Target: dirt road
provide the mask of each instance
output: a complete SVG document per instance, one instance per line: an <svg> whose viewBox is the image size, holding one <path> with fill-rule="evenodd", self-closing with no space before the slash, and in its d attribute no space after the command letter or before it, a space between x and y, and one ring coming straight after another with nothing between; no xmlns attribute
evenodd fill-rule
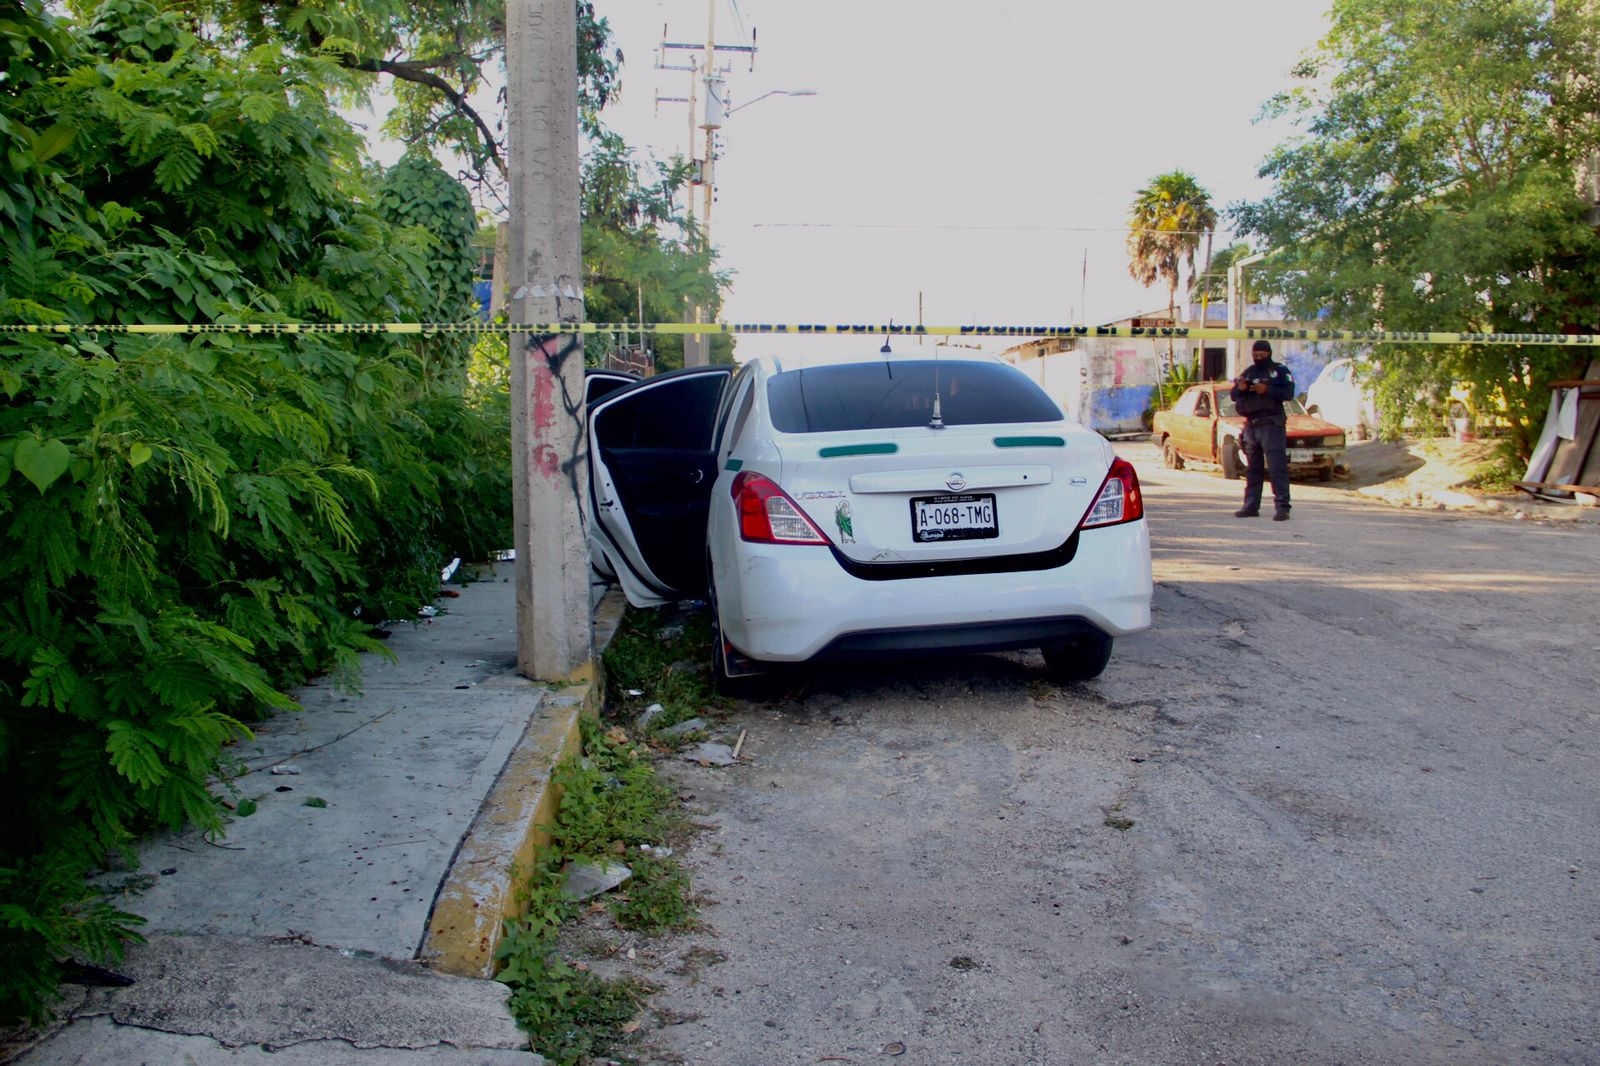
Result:
<svg viewBox="0 0 1600 1066"><path fill-rule="evenodd" d="M706 827L686 856L704 900L703 931L662 941L613 940L615 966L662 984L634 1051L641 1061L719 1064L818 1062L1228 1064L1600 1063L1600 765L1600 718L1593 691L1600 630L1600 526L1385 507L1335 487L1298 486L1292 522L1232 519L1240 485L1201 471L1169 472L1131 445L1147 493L1157 578L1152 631L1119 643L1107 673L1091 684L1055 686L1033 653L926 662L878 672L818 672L781 701L741 704L729 732L747 731L739 766L721 770L680 764L675 771L688 807Z"/></svg>

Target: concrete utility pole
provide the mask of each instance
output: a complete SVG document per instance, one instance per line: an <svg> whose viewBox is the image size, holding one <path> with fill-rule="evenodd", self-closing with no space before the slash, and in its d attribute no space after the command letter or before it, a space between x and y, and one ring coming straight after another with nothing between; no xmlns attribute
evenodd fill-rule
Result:
<svg viewBox="0 0 1600 1066"><path fill-rule="evenodd" d="M592 613L583 512L588 460L584 431L582 335L535 335L515 332L510 334L515 563L519 672L536 680L580 679L593 671ZM512 323L582 322L583 314L580 268L576 13L572 0L512 0L507 6L508 117L510 188L507 280Z"/></svg>
<svg viewBox="0 0 1600 1066"><path fill-rule="evenodd" d="M1265 259L1270 252L1258 252L1239 258L1231 263L1228 270L1228 287L1229 329L1242 330L1246 319L1245 308L1247 301L1244 279L1244 269ZM1242 370L1241 347L1238 338L1228 338L1227 343L1227 375L1230 380Z"/></svg>

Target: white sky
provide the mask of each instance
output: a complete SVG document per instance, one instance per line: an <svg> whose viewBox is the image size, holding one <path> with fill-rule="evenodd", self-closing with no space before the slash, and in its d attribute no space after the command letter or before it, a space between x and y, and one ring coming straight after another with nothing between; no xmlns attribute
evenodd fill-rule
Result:
<svg viewBox="0 0 1600 1066"><path fill-rule="evenodd" d="M655 69L664 24L670 41L704 43L711 12L719 44L747 43L756 29L758 56L722 53L730 107L750 102L771 90L814 89L815 97L770 96L729 117L721 132L711 230L723 267L736 273L721 316L729 322L916 323L920 292L926 325L1099 323L1166 304L1165 288L1143 289L1129 277L1124 246L1127 211L1137 191L1155 175L1180 167L1194 174L1219 208L1269 191L1255 175L1263 158L1289 131L1254 122L1263 103L1290 83L1286 73L1325 30L1326 0L1141 0L1085 3L1045 0L597 0L625 57L619 98L605 118L631 144L664 158L689 148L688 105L655 100L656 96L688 96L689 73ZM694 52L668 51L665 62L684 66ZM738 342L741 356L766 343L747 337Z"/></svg>

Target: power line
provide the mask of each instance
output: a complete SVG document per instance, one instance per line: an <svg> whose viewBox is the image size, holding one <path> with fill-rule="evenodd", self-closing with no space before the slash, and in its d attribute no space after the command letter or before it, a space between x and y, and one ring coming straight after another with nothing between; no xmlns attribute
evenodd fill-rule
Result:
<svg viewBox="0 0 1600 1066"><path fill-rule="evenodd" d="M751 228L838 229L863 230L930 230L953 231L1038 232L1070 232L1079 233L1096 232L1125 234L1137 231L1128 227L1057 226L970 224L927 224L796 222L758 222L750 224ZM1157 232L1181 235L1204 236L1207 232L1236 235L1236 231L1220 227L1213 231L1158 230L1146 229L1141 232Z"/></svg>
<svg viewBox="0 0 1600 1066"><path fill-rule="evenodd" d="M727 0L739 32L741 40L751 40L751 35L747 29L744 19L737 0Z"/></svg>

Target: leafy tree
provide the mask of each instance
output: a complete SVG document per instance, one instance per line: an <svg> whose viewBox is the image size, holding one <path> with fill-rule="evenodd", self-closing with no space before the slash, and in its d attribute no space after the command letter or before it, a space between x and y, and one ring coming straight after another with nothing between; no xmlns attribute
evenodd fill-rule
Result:
<svg viewBox="0 0 1600 1066"><path fill-rule="evenodd" d="M427 290L424 306L419 309L425 322L454 322L468 320L478 312L473 283L479 255L474 246L477 230L471 198L462 184L448 175L426 147L414 147L385 175L377 203L380 215L398 227L416 227L432 236L435 247L426 264ZM466 335L446 335L425 340L417 347L424 360L424 373L441 388L458 393L465 385L466 369L473 345Z"/></svg>
<svg viewBox="0 0 1600 1066"><path fill-rule="evenodd" d="M1181 170L1175 170L1157 176L1138 192L1130 210L1127 244L1130 275L1146 287L1165 280L1169 297L1169 317L1176 321L1176 296L1181 280L1181 268L1185 266L1192 280L1195 274L1195 255L1204 237L1207 249L1206 273L1210 272L1209 257L1210 241L1217 223L1217 214L1207 191L1189 174Z"/></svg>
<svg viewBox="0 0 1600 1066"><path fill-rule="evenodd" d="M330 56L346 75L329 84L344 89L345 100L367 102L375 91L391 91L396 104L384 129L407 144L427 144L465 160L467 178L492 199L503 184L506 163L504 123L482 113L476 97L493 89L494 73L504 68L505 10L503 0L467 0L461 3L409 3L398 0L365 0L357 4L328 0L169 0L168 6L191 16L193 25L208 27L218 46L239 53L269 44L299 57ZM622 54L611 45L609 24L595 14L592 0L577 0L580 120L591 133L599 131L599 113L615 91Z"/></svg>
<svg viewBox="0 0 1600 1066"><path fill-rule="evenodd" d="M346 333L157 335L0 334L0 580L6 626L0 630L0 939L0 1023L43 1012L61 957L113 955L133 922L93 899L82 874L155 825L221 826L227 790L220 756L261 714L292 706L284 690L326 668L352 678L358 652L382 648L368 633L374 622L410 615L436 591L441 560L506 544L497 531L510 525L506 412L449 387L426 346ZM325 92L342 68L324 56L296 56L272 41L233 53L192 32L189 20L142 0L110 0L75 23L25 0L0 25L0 322L49 323L359 321L426 318L459 294L457 277L438 271L464 221L439 203L424 227L386 221L360 160L359 143Z"/></svg>
<svg viewBox="0 0 1600 1066"><path fill-rule="evenodd" d="M1593 5L1524 0L1335 0L1326 39L1297 70L1302 85L1270 102L1268 113L1293 117L1303 131L1269 155L1260 173L1275 183L1270 197L1231 208L1239 229L1278 251L1263 267L1263 280L1286 295L1291 312L1348 328L1530 332L1592 331L1600 317L1600 249L1589 204L1579 193L1578 171L1600 143L1600 80L1595 77L1600 36ZM1504 407L1512 447L1521 458L1529 455L1548 401L1548 381L1580 374L1587 356L1548 346L1383 347L1379 397L1397 418L1459 381L1468 385L1480 410Z"/></svg>
<svg viewBox="0 0 1600 1066"><path fill-rule="evenodd" d="M681 160L670 163L653 162L654 180L647 183L641 174L644 168L618 136L602 132L585 157L582 189L585 315L593 321L680 321L687 301L710 307L714 318L725 277L713 272L710 252L701 249L682 214L674 207L675 195L688 184L693 166ZM652 341L659 371L683 366L683 336L658 334ZM711 362L732 363L732 338L714 334L711 349ZM589 355L593 361L613 339L598 336L591 339ZM673 226L691 239L680 242L667 235Z"/></svg>
<svg viewBox="0 0 1600 1066"><path fill-rule="evenodd" d="M1209 264L1205 270L1192 276L1189 291L1189 301L1224 302L1228 297L1228 273L1236 262L1255 252L1248 243L1237 242L1209 257Z"/></svg>

